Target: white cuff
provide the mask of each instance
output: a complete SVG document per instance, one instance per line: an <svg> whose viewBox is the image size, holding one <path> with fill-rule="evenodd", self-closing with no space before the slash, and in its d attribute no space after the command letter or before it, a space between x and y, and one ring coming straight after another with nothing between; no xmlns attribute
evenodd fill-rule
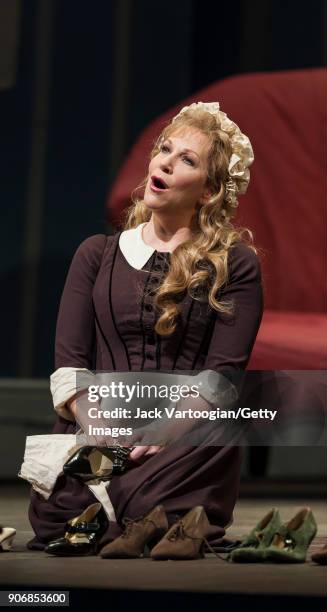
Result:
<svg viewBox="0 0 327 612"><path fill-rule="evenodd" d="M66 402L82 389L87 389L89 385L93 383L94 379L93 373L86 368L61 367L54 372L50 377L50 388L53 399L54 408L57 413L64 418L71 421L75 420L72 414L66 406ZM77 376L78 372L81 375Z"/></svg>
<svg viewBox="0 0 327 612"><path fill-rule="evenodd" d="M192 377L192 383L196 382L198 386L199 394L210 404L222 407L229 405L238 399L238 393L236 388L228 379L228 378L221 373L213 370L205 370Z"/></svg>

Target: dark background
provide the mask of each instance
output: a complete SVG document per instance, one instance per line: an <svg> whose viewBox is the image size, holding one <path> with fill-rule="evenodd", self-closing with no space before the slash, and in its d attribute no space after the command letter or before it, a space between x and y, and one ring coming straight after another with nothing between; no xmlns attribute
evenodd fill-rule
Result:
<svg viewBox="0 0 327 612"><path fill-rule="evenodd" d="M0 52L1 57L0 122L2 162L0 168L1 210L1 350L0 377L48 377L53 370L53 350L56 315L66 273L72 256L79 243L89 235L106 231L105 203L106 195L129 148L146 125L155 117L183 98L212 82L233 74L323 66L327 64L327 1L298 2L293 0L234 0L230 2L215 0L104 0L0 0Z"/></svg>

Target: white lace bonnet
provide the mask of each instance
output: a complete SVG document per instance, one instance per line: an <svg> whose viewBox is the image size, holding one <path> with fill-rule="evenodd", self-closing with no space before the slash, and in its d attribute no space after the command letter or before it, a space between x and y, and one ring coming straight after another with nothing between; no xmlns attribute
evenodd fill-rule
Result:
<svg viewBox="0 0 327 612"><path fill-rule="evenodd" d="M201 102L197 102L182 108L172 121L173 122L182 114L187 111L195 109L201 109L211 114L216 118L219 128L228 134L232 148L232 153L229 162L228 170L229 172L229 179L225 184L226 192L225 199L235 207L237 204L237 197L246 192L250 179L250 175L249 166L254 162L254 153L249 139L246 135L242 133L238 126L228 118L226 114L220 110L219 102L213 102L207 103Z"/></svg>

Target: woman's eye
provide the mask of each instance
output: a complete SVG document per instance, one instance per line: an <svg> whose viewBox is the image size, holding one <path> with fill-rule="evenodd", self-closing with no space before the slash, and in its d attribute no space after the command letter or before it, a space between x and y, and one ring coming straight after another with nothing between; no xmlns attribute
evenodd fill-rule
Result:
<svg viewBox="0 0 327 612"><path fill-rule="evenodd" d="M183 161L189 165L194 166L195 164L193 159L185 155L182 156ZM170 153L171 150L169 145L165 144L162 144L160 148L160 152L165 153Z"/></svg>

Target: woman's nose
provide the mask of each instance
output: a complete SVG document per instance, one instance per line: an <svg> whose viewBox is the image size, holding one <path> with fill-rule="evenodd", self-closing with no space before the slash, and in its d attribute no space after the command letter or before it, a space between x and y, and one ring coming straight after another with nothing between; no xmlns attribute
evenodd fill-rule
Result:
<svg viewBox="0 0 327 612"><path fill-rule="evenodd" d="M168 156L165 157L165 158L161 160L160 166L162 171L166 173L171 174L173 170L173 166L172 159Z"/></svg>

